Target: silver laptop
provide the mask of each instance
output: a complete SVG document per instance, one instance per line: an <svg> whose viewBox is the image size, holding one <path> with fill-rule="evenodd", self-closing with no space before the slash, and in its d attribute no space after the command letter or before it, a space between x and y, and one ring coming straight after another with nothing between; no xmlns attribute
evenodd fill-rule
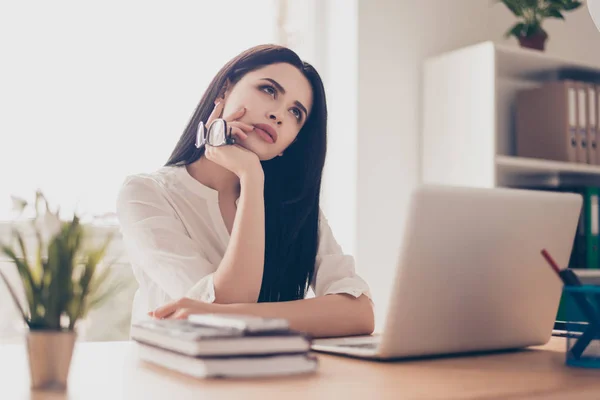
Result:
<svg viewBox="0 0 600 400"><path fill-rule="evenodd" d="M312 350L375 359L416 357L519 348L546 343L551 336L561 294L562 284L540 253L545 247L561 267L568 265L582 204L582 197L577 194L501 188L491 189L424 185L413 191L404 238L396 268L396 274L383 330L380 336L350 337L313 340Z"/></svg>

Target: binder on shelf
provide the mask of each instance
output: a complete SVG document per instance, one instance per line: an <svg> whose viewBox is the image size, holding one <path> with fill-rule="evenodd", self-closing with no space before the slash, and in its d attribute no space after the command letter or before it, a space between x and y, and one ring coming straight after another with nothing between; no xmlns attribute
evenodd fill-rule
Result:
<svg viewBox="0 0 600 400"><path fill-rule="evenodd" d="M586 217L584 221L585 225L586 255L586 268L591 269L597 269L600 267L599 262L600 259L599 254L600 243L599 228L600 219L599 214L599 205L600 189L597 187L588 187L585 189L584 202L584 206Z"/></svg>
<svg viewBox="0 0 600 400"><path fill-rule="evenodd" d="M581 135L578 131L579 122L577 94L577 82L570 80L549 82L537 88L527 89L518 92L516 102L516 144L518 156L577 163L585 159L587 162L587 156L581 143Z"/></svg>
<svg viewBox="0 0 600 400"><path fill-rule="evenodd" d="M595 85L591 84L586 84L587 98L587 117L588 127L587 131L588 143L588 164L598 165L599 163L597 139L597 116L598 109L596 105L596 98L597 94Z"/></svg>
<svg viewBox="0 0 600 400"><path fill-rule="evenodd" d="M569 262L569 268L573 268L577 271L590 271L594 269L597 271L600 267L600 234L599 230L600 222L599 204L600 192L600 187L583 186L579 187L562 187L557 190L572 192L582 195L583 199L583 204L579 222L573 245L573 248ZM570 295L563 292L560 301L556 317L556 321L584 321L580 311Z"/></svg>
<svg viewBox="0 0 600 400"><path fill-rule="evenodd" d="M557 187L534 186L527 187L531 190L562 192L574 193L582 196L583 202L570 256L568 267L578 269L600 269L600 187L585 185L561 185Z"/></svg>
<svg viewBox="0 0 600 400"><path fill-rule="evenodd" d="M583 198L583 204L571 255L569 262L569 268L586 269L596 269L600 268L600 217L599 209L600 187L584 186L580 187L563 187L558 190L580 194Z"/></svg>
<svg viewBox="0 0 600 400"><path fill-rule="evenodd" d="M594 118L597 143L596 150L596 164L600 166L600 144L597 139L600 139L600 85L590 85L592 92L594 110L593 110L592 114Z"/></svg>
<svg viewBox="0 0 600 400"><path fill-rule="evenodd" d="M583 268L586 262L585 231L585 221L586 217L584 204L580 213L580 216L576 232L574 239L571 253L568 266L570 268ZM583 190L567 190L575 193L582 195L585 204L585 197Z"/></svg>
<svg viewBox="0 0 600 400"><path fill-rule="evenodd" d="M574 84L577 91L577 161L580 163L588 163L588 135L587 112L588 109L587 104L587 97L586 84L581 82L575 82Z"/></svg>
<svg viewBox="0 0 600 400"><path fill-rule="evenodd" d="M600 265L600 235L599 231L600 221L599 204L600 188L596 187L582 187L576 190L568 190L581 194L584 201L579 223L569 263L569 268L574 268L577 274L581 271L590 271L594 270L599 271ZM586 321L579 308L575 303L571 295L563 292L559 303L559 307L557 312L556 321Z"/></svg>

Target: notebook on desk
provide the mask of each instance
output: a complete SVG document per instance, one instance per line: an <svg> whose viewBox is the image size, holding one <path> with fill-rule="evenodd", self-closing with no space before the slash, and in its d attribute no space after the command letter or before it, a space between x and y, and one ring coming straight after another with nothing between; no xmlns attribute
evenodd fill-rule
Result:
<svg viewBox="0 0 600 400"><path fill-rule="evenodd" d="M501 188L487 189L424 185L413 191L403 243L396 266L396 274L382 336L322 339L313 340L312 350L372 359L390 359L521 348L546 343L551 336L561 294L562 283L547 265L540 252L544 247L549 250L560 265L567 266L582 205L582 197L576 194L547 192Z"/></svg>
<svg viewBox="0 0 600 400"><path fill-rule="evenodd" d="M219 328L212 326L204 326L185 320L168 320L146 320L135 323L131 326L131 338L135 341L194 357L237 356L246 355L287 353L287 354L308 352L309 348L309 339L300 333L286 330L280 331L254 332L247 332L236 329Z"/></svg>

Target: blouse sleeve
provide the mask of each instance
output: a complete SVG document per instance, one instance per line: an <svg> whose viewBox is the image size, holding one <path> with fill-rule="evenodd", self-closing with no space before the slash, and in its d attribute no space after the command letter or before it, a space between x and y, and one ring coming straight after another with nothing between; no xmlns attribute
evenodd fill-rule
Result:
<svg viewBox="0 0 600 400"><path fill-rule="evenodd" d="M357 298L363 294L372 299L369 287L365 281L355 273L355 259L350 255L344 254L341 247L334 238L332 231L325 216L320 209L319 216L319 243L316 261L315 272L311 286L316 296L345 293L353 296Z"/></svg>
<svg viewBox="0 0 600 400"><path fill-rule="evenodd" d="M214 302L215 296L212 271L216 270L204 256L199 244L193 241L158 183L152 179L141 176L133 176L126 179L119 193L117 201L117 213L125 246L131 262L141 268L150 278L157 285L172 299L188 297L207 302Z"/></svg>

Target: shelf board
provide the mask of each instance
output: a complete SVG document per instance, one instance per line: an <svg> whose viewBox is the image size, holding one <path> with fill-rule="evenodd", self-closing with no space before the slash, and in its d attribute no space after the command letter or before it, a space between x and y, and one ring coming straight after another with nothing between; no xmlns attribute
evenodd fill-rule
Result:
<svg viewBox="0 0 600 400"><path fill-rule="evenodd" d="M596 165L582 164L548 160L511 156L499 155L495 157L497 166L505 172L514 172L538 174L572 174L591 175L600 177L600 166Z"/></svg>
<svg viewBox="0 0 600 400"><path fill-rule="evenodd" d="M500 76L526 77L533 78L537 76L544 81L548 74L554 74L561 71L574 73L584 79L595 81L600 80L600 65L590 63L534 50L521 48L514 46L509 46L495 43L494 45L498 61L497 65L499 69L498 74Z"/></svg>
<svg viewBox="0 0 600 400"><path fill-rule="evenodd" d="M499 183L503 186L538 186L557 187L563 185L578 185L600 186L600 165L594 165L565 162L522 157L498 155L495 159L498 175Z"/></svg>

